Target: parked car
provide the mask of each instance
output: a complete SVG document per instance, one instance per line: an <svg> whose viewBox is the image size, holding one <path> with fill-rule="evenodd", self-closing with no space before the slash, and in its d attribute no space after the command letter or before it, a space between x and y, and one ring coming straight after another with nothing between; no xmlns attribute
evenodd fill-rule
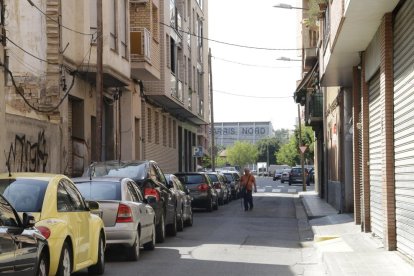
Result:
<svg viewBox="0 0 414 276"><path fill-rule="evenodd" d="M218 199L219 205L224 205L222 204L228 203L229 193L228 187L227 184L227 179L221 173L215 172L208 172L207 174L211 181L218 194Z"/></svg>
<svg viewBox="0 0 414 276"><path fill-rule="evenodd" d="M285 169L282 171L281 178L281 183L288 182L289 182L289 177L291 169Z"/></svg>
<svg viewBox="0 0 414 276"><path fill-rule="evenodd" d="M239 173L232 171L222 171L223 174L226 178L231 187L231 194L233 199L236 199L240 198L240 177Z"/></svg>
<svg viewBox="0 0 414 276"><path fill-rule="evenodd" d="M184 183L189 190L192 198L192 208L203 208L210 212L218 209L218 195L212 184L210 180L206 174L202 172L182 172L180 173L175 173L176 177L183 183Z"/></svg>
<svg viewBox="0 0 414 276"><path fill-rule="evenodd" d="M289 185L291 185L294 183L303 183L303 174L302 167L293 167L290 172L289 177ZM304 167L305 178L306 184L309 186L308 170L305 168Z"/></svg>
<svg viewBox="0 0 414 276"><path fill-rule="evenodd" d="M86 178L74 178L73 180L83 197L87 200L93 200L98 202L102 213L102 217L105 227L107 246L122 246L126 248L125 252L129 260L134 261L138 260L141 246L148 250L153 250L155 246L155 240L156 236L155 229L155 213L153 209L144 198L137 186L132 179L119 177L106 177Z"/></svg>
<svg viewBox="0 0 414 276"><path fill-rule="evenodd" d="M0 175L0 190L4 196L15 208L19 212L30 212L34 217L35 225L48 241L50 253L50 264L49 275L66 275L87 268L92 274L104 274L105 260L104 254L106 238L102 218L90 212L99 208L98 202L92 201L86 203L72 181L64 175L59 175L35 173L8 173Z"/></svg>
<svg viewBox="0 0 414 276"><path fill-rule="evenodd" d="M175 236L177 232L176 205L176 199L174 194L167 188L168 183L161 169L155 161L149 160L137 161L108 161L96 163L92 163L84 174L95 176L115 176L131 178L137 184L141 191L145 195L145 185L153 185L158 192L160 198L154 202L150 202L150 205L154 208L156 219L156 241L160 243L164 242L166 236L166 232L172 236Z"/></svg>
<svg viewBox="0 0 414 276"><path fill-rule="evenodd" d="M177 200L177 228L180 232L186 224L188 226L193 226L193 215L191 203L191 199L190 192L177 177L173 174L165 174L166 177L169 184L168 186L173 193L175 193Z"/></svg>
<svg viewBox="0 0 414 276"><path fill-rule="evenodd" d="M21 220L17 212L7 200L0 194L0 274L7 275L35 275L44 276L48 275L50 255L49 250L48 243L46 239L39 230L34 227L35 223L34 218L30 213L23 213L23 220Z"/></svg>
<svg viewBox="0 0 414 276"><path fill-rule="evenodd" d="M314 181L314 167L310 168L310 169L308 173L309 183L314 183L315 179Z"/></svg>
<svg viewBox="0 0 414 276"><path fill-rule="evenodd" d="M276 170L273 176L273 181L279 180L281 179L283 170Z"/></svg>

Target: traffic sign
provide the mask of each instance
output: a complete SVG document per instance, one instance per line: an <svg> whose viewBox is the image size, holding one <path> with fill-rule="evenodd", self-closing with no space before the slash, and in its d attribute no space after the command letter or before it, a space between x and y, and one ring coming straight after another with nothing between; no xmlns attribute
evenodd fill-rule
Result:
<svg viewBox="0 0 414 276"><path fill-rule="evenodd" d="M308 146L301 146L299 147L302 154L303 153L306 151L307 147Z"/></svg>

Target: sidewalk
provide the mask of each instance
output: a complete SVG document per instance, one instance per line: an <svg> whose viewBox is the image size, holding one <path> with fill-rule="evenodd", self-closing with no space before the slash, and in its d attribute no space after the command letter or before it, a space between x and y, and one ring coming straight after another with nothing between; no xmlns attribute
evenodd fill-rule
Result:
<svg viewBox="0 0 414 276"><path fill-rule="evenodd" d="M370 233L362 233L359 225L355 225L353 218L353 214L340 214L330 205L318 197L317 193L313 191L299 192L309 220L309 224L314 234L314 240L313 245L316 250L319 259L323 264L326 271L326 275L336 275L334 276L347 275L375 276L382 275L387 276L394 275L398 276L407 275L414 275L414 262L405 259L403 255L396 251L386 251L378 239L373 237Z"/></svg>

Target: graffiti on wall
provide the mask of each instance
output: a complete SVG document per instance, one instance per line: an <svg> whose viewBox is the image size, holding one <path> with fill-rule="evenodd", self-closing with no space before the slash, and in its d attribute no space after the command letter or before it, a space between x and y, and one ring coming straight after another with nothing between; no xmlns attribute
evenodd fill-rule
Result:
<svg viewBox="0 0 414 276"><path fill-rule="evenodd" d="M37 137L37 141L30 140L25 134L21 135L16 134L15 137L14 142L11 143L8 155L6 164L9 170L16 172L46 172L46 167L48 160L49 156L47 152L47 142L45 136L44 129L38 133Z"/></svg>

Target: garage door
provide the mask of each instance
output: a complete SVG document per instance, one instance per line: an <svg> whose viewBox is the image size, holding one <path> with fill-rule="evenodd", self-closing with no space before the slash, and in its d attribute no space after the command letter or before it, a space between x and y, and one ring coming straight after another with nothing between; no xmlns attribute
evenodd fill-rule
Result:
<svg viewBox="0 0 414 276"><path fill-rule="evenodd" d="M369 160L370 194L370 205L371 227L372 233L382 239L383 239L384 216L382 206L382 130L381 125L382 119L381 108L380 79L379 72L369 81Z"/></svg>
<svg viewBox="0 0 414 276"><path fill-rule="evenodd" d="M414 108L413 110L414 102L414 1L406 1L398 13L395 18L394 33L394 134L395 156L395 178L397 243L397 250L414 259Z"/></svg>

